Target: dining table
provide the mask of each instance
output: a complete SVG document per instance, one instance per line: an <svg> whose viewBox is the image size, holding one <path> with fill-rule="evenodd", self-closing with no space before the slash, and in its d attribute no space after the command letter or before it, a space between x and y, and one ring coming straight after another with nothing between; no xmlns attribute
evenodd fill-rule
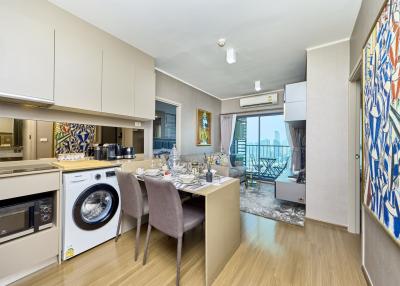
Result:
<svg viewBox="0 0 400 286"><path fill-rule="evenodd" d="M202 178L197 179L195 183L187 184L182 183L178 175L167 178L163 176L157 176L162 180L166 179L171 181L179 191L186 193L204 197L205 205L205 277L204 281L207 286L212 284L240 245L241 239L240 200L240 184L239 179L215 175L212 182L207 182ZM132 165L122 167L123 171L128 171L136 173L137 168L149 169L149 162L137 162ZM143 180L143 175L139 175L137 180Z"/></svg>

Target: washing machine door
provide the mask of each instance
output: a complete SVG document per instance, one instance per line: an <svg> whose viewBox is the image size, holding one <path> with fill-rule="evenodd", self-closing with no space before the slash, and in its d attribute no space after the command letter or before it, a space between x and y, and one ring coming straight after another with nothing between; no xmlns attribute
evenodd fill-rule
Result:
<svg viewBox="0 0 400 286"><path fill-rule="evenodd" d="M73 209L73 217L77 226L85 230L92 230L100 228L109 222L113 217L118 209L119 201L119 195L115 188L107 184L96 184L86 189L76 200Z"/></svg>

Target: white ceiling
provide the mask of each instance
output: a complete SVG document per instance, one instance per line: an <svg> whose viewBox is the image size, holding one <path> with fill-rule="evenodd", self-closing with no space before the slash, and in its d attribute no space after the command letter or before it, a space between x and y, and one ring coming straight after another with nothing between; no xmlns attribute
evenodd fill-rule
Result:
<svg viewBox="0 0 400 286"><path fill-rule="evenodd" d="M254 80L261 80L262 90L273 90L283 88L284 84L305 80L306 66L306 48L315 46L349 37L362 0L221 0L56 0L49 0L53 3L153 56L156 60L156 67L218 98L225 98L254 93ZM225 62L225 47L233 47L237 50L237 64L229 65ZM216 44L217 39L223 37L227 39L227 45L220 49Z"/></svg>

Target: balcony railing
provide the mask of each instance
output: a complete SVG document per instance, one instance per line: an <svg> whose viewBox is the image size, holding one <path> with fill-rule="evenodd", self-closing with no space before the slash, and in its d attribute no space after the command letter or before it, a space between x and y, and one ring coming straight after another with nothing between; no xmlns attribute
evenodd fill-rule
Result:
<svg viewBox="0 0 400 286"><path fill-rule="evenodd" d="M290 146L277 145L251 144L244 144L235 140L232 152L239 157L242 157L243 162L249 172L253 173L254 176L260 179L269 180L275 180L283 172L288 169L291 164L291 160L292 150Z"/></svg>

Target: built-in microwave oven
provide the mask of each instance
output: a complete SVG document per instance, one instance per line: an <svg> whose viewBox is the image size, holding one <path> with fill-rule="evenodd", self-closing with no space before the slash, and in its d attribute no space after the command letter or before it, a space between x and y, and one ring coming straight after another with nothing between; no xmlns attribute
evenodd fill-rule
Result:
<svg viewBox="0 0 400 286"><path fill-rule="evenodd" d="M52 192L15 198L0 201L0 244L10 240L30 234L53 226L54 218L54 198Z"/></svg>

